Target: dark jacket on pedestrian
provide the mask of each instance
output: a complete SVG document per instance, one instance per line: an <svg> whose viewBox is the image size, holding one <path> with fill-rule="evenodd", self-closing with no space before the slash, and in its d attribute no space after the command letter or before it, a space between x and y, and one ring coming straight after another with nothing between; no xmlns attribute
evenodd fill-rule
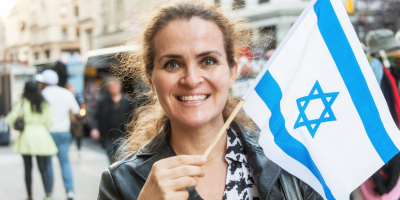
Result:
<svg viewBox="0 0 400 200"><path fill-rule="evenodd" d="M133 110L135 108L128 98L130 98L126 94L122 94L122 97L120 101L116 103L114 103L108 94L100 101L96 115L95 113L93 128L98 128L101 135L104 139L113 139L121 137L126 130L126 124L131 120L129 120Z"/></svg>
<svg viewBox="0 0 400 200"><path fill-rule="evenodd" d="M248 163L260 196L260 200L322 200L323 198L308 185L284 170L266 157L261 147L258 143L259 133L250 130L242 126L235 122L230 125L242 140L244 151L248 159ZM122 160L112 165L103 172L99 190L98 200L109 200L107 199L120 200L137 199L144 184L151 170L154 163L162 159L168 158L176 155L174 151L168 143L167 138L168 133L159 133L153 140L138 151L131 154ZM189 196L189 200L200 200L202 199L194 188L188 188Z"/></svg>

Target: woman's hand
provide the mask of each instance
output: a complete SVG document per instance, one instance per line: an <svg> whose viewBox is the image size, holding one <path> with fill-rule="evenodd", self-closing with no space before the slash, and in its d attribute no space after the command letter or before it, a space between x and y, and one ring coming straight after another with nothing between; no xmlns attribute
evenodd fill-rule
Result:
<svg viewBox="0 0 400 200"><path fill-rule="evenodd" d="M197 179L194 177L203 177L204 173L201 166L207 163L207 159L201 156L190 156L182 155L161 160L157 162L153 165L150 173L145 184L142 189L140 194L137 200L150 200L154 199L161 200L187 200L189 197L189 193L185 189L188 187L196 187L197 183Z"/></svg>
<svg viewBox="0 0 400 200"><path fill-rule="evenodd" d="M93 139L98 140L100 136L100 133L98 129L92 129L90 133L90 134Z"/></svg>

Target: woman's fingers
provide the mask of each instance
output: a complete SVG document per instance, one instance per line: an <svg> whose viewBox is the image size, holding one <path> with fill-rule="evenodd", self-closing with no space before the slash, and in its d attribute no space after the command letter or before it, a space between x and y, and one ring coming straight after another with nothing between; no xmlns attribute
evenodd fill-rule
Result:
<svg viewBox="0 0 400 200"><path fill-rule="evenodd" d="M154 165L159 165L167 169L169 169L184 165L193 165L200 166L206 164L207 160L207 159L202 156L197 156L179 155L181 156L176 156L161 160L155 163Z"/></svg>
<svg viewBox="0 0 400 200"><path fill-rule="evenodd" d="M147 180L140 194L139 199L144 199L148 198L155 199L189 199L189 194L185 189L189 187L197 187L197 179L194 177L201 177L205 175L201 166L207 163L207 159L201 156L189 156L183 155L168 158L158 161L153 164L151 171Z"/></svg>
<svg viewBox="0 0 400 200"><path fill-rule="evenodd" d="M197 179L193 177L182 177L175 179L171 181L171 189L174 190L181 190L189 187L193 187L193 188L197 186Z"/></svg>
<svg viewBox="0 0 400 200"><path fill-rule="evenodd" d="M186 191L180 191L173 193L170 198L166 198L168 199L173 200L187 200L189 197L189 193Z"/></svg>
<svg viewBox="0 0 400 200"><path fill-rule="evenodd" d="M171 179L175 179L186 176L190 176L194 177L194 176L198 177L202 177L204 176L204 172L202 167L198 166L188 165L182 165L184 166L179 166L169 170L167 177Z"/></svg>

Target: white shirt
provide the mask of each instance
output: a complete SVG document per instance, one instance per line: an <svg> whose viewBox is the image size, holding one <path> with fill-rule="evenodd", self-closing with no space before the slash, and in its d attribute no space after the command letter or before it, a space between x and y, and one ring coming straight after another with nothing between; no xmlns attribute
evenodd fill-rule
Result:
<svg viewBox="0 0 400 200"><path fill-rule="evenodd" d="M73 94L68 90L55 85L50 85L42 90L42 94L47 102L48 102L51 108L52 112L53 122L49 129L49 131L53 133L56 132L66 132L70 131L70 110L74 114L78 114L80 109L78 104Z"/></svg>

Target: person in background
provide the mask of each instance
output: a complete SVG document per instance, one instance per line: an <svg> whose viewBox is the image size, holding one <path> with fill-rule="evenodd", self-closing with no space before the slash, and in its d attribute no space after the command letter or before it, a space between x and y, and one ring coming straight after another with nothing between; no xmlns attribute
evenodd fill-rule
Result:
<svg viewBox="0 0 400 200"><path fill-rule="evenodd" d="M8 145L10 140L9 141L10 137L9 130L7 123L5 119L5 113L6 115L4 101L0 92L0 145Z"/></svg>
<svg viewBox="0 0 400 200"><path fill-rule="evenodd" d="M2 96L0 92L0 118L4 118L5 116L5 110L4 101Z"/></svg>
<svg viewBox="0 0 400 200"><path fill-rule="evenodd" d="M380 52L382 49L388 58L393 61L392 58L400 55L400 44L395 41L394 34L391 30L385 29L377 29L369 32L366 36L366 42L369 53L366 57L369 59L370 65L377 80L381 87L382 92L386 100L390 112L396 125L399 127L399 122L400 113L397 111L400 106L398 90L398 81L400 78L400 73L393 62L385 63ZM357 189L352 194L355 200L361 199L370 200L385 200L400 199L400 154L395 156L367 180Z"/></svg>
<svg viewBox="0 0 400 200"><path fill-rule="evenodd" d="M115 161L113 157L120 145L123 134L126 130L126 125L129 121L129 117L132 112L134 108L130 103L126 94L122 93L122 84L116 77L110 76L107 81L108 85L107 87L108 93L100 102L93 120L93 128L91 131L91 137L95 139L99 139L101 135L104 139L104 147L106 148L108 157L111 164Z"/></svg>
<svg viewBox="0 0 400 200"><path fill-rule="evenodd" d="M70 119L70 113L71 111L74 115L78 115L80 109L78 104L76 101L74 96L71 92L64 88L57 86L58 82L58 77L57 73L52 70L44 70L41 74L37 74L35 78L38 82L42 83L43 87L42 94L51 107L53 116L53 122L49 129L50 132L57 146L58 150L57 156L59 160L62 172L63 181L66 191L68 200L73 200L74 196L73 184L73 180L71 168L68 156L68 152L70 143L72 138L71 136L70 127L71 122ZM53 171L50 163L49 167L51 174L51 180L53 183Z"/></svg>
<svg viewBox="0 0 400 200"><path fill-rule="evenodd" d="M79 118L71 112L70 111L71 127L70 127L72 135L76 140L77 147L79 157L81 154L81 139L83 136L83 126ZM68 83L66 85L66 89L68 89L74 96L77 102L78 103L79 103L77 98L76 97L76 93L75 88L72 84Z"/></svg>
<svg viewBox="0 0 400 200"><path fill-rule="evenodd" d="M12 126L18 118L22 116L25 125L23 130L16 141L13 148L15 152L22 154L25 172L25 182L28 195L28 200L32 200L32 156L36 156L38 166L43 183L46 195L46 200L51 200L51 187L52 189L51 175L48 167L51 162L51 156L56 154L58 150L47 128L52 124L52 116L49 104L44 99L42 95L41 95L35 82L26 82L22 102L16 105L14 109L9 113L6 119L8 124Z"/></svg>

